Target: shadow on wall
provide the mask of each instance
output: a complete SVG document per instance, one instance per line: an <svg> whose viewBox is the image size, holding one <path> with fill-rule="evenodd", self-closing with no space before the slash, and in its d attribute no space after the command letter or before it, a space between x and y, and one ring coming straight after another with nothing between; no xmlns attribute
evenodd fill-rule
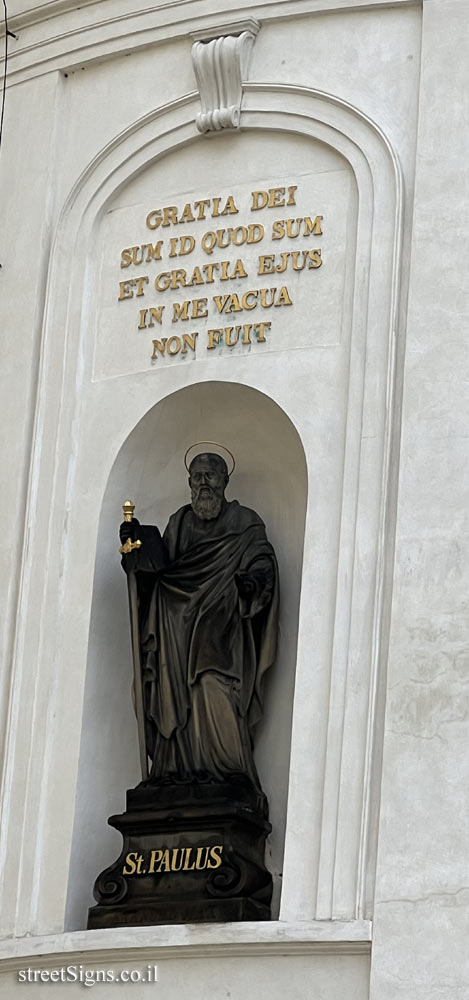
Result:
<svg viewBox="0 0 469 1000"><path fill-rule="evenodd" d="M279 562L281 597L279 649L276 663L267 679L264 715L256 734L256 761L262 785L269 799L273 830L267 848L267 863L274 877L273 919L278 915L285 832L293 696L307 491L306 461L299 435L284 411L262 392L240 384L207 381L184 388L159 402L142 418L123 443L109 476L100 516L91 617L76 806L68 894L66 930L86 928L87 909L92 902L92 887L97 874L118 857L122 838L106 824L109 815L125 810L125 791L140 781L136 725L131 700L132 665L125 576L120 567L118 534L123 502L129 495L136 503L135 516L143 523L155 524L163 531L171 513L190 500L183 460L185 451L194 441L214 440L228 447L236 457L236 468L227 490L227 497L255 509L264 520Z"/></svg>

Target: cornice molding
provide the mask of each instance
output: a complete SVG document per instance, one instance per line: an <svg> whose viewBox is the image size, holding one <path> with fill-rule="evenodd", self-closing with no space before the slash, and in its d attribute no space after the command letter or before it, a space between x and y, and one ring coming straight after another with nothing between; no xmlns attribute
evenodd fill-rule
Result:
<svg viewBox="0 0 469 1000"><path fill-rule="evenodd" d="M213 38L213 10L208 14L204 0L171 0L161 3L140 1L140 8L122 11L120 4L113 5L110 1L84 0L79 4L74 0L52 0L19 13L9 15L9 27L19 37L10 41L8 87L50 72L70 70L154 44L168 43L177 39L201 37L207 33ZM235 24L249 24L257 14L263 23L301 17L394 7L422 7L423 0L239 0L235 8L229 0L219 0L218 17L224 30ZM5 32L0 24L0 37Z"/></svg>
<svg viewBox="0 0 469 1000"><path fill-rule="evenodd" d="M329 921L293 923L273 921L261 927L258 922L194 927L180 925L130 929L126 928L74 932L23 939L12 939L0 942L0 966L2 972L24 968L26 960L40 960L41 967L46 968L63 962L82 961L84 955L94 962L119 962L170 958L223 957L266 955L306 955L310 954L349 955L369 954L371 949L372 925L369 920Z"/></svg>
<svg viewBox="0 0 469 1000"><path fill-rule="evenodd" d="M260 22L251 16L242 20L222 23L214 27L206 27L190 33L194 41L208 42L212 40L230 35L237 36L245 32L250 32L255 38L260 28Z"/></svg>

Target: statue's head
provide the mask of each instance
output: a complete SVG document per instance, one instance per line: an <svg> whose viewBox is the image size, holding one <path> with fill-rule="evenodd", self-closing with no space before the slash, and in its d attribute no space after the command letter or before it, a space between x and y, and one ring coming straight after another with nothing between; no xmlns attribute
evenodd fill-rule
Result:
<svg viewBox="0 0 469 1000"><path fill-rule="evenodd" d="M193 510L197 517L206 520L217 518L220 513L223 503L225 489L229 479L227 466L223 458L215 453L204 453L196 456L189 465L189 485L191 489L191 501Z"/></svg>

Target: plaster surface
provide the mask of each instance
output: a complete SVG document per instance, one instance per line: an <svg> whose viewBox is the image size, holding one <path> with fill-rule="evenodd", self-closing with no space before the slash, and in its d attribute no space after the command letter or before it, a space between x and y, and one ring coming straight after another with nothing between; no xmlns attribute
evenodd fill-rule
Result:
<svg viewBox="0 0 469 1000"><path fill-rule="evenodd" d="M189 992L193 1000L205 1000L207 994L232 1000L244 1000L254 981L256 991L268 992L274 1000L281 1000L287 995L293 1000L303 1000L310 990L312 980L322 1000L337 1000L343 988L343 981L347 980L347 994L350 1000L366 1000L368 993L368 978L369 958L361 956L337 956L333 958L274 956L260 958L254 957L240 961L236 958L210 957L191 959L185 961L164 959L158 963L158 983L135 983L125 986L118 982L118 986L139 1000L146 1000L158 993L169 1000ZM10 997L13 989L17 997L26 998L34 988L34 994L42 1000L49 997L54 988L63 996L82 997L85 987L81 982L58 986L38 982L34 985L18 983L16 976L10 973L0 977L0 996ZM147 975L147 963L132 963L116 961L112 966L76 963L75 974L80 975L80 968L89 974L111 971L115 977L134 970ZM101 981L95 991L105 1000L116 995L115 982L105 983Z"/></svg>
<svg viewBox="0 0 469 1000"><path fill-rule="evenodd" d="M241 134L198 139L195 126L198 103L190 58L190 32L208 24L205 3L141 4L137 12L124 3L9 3L13 29L0 180L4 210L1 240L3 353L2 494L9 499L8 529L1 537L2 660L1 717L4 740L0 858L3 870L1 912L4 962L56 960L62 950L77 960L89 951L111 967L152 946L146 930L116 941L117 959L109 942L63 934L69 873L69 926L80 927L85 904L77 867L70 870L76 786L85 809L74 833L79 857L86 854L86 811L93 797L85 758L97 731L96 718L82 726L88 638L92 660L97 618L92 599L96 546L107 546L121 483L111 477L122 447L147 412L179 390L213 380L263 393L284 411L304 442L309 482L293 709L293 671L285 674L285 715L293 720L278 747L285 763L291 738L290 772L273 796L282 834L274 850L283 858L282 926L298 921L312 933L304 949L279 935L272 958L270 928L253 935L265 953L244 954L249 927L220 932L171 929L159 932L166 995L218 987L222 970L227 994L309 995L312 988L326 1000L368 997L369 956L345 952L365 914L373 919L371 1000L465 1000L467 992L467 573L467 434L465 214L466 210L468 0L375 3L364 0L285 0L237 5L236 14L263 17L244 98ZM321 323L307 328L305 301L300 320L277 325L273 348L181 363L148 364L147 346L122 344L127 328L105 318L116 276L101 265L104 236L115 253L119 250L118 215L137 235L151 177L160 196L196 192L203 181L213 186L227 157L222 191L281 183L292 170L308 179L304 197L313 212L314 179L332 220L338 282L327 291L327 270L317 273ZM122 745L129 782L136 768L129 718ZM14 966L4 965L3 996L19 995ZM300 530L289 535L278 508L276 528L300 553ZM175 957L171 948L182 936L199 957ZM116 749L107 744L97 785L106 775ZM242 443L252 472L262 433L254 444ZM166 496L168 511L179 489L175 471ZM389 662L387 638L391 589L394 594ZM232 3L217 4L218 16L234 18ZM400 392L404 381L402 437L398 448ZM385 702L384 776L381 787L381 745ZM392 561L395 512L399 512L395 566ZM121 668L115 697L123 696L126 682ZM110 560L95 586L106 587ZM221 956L228 939L241 950ZM149 510L149 484L138 499ZM271 745L267 733L262 752L267 763ZM249 502L255 476L243 484ZM36 995L49 995L51 986L35 986ZM375 896L375 844L380 845ZM319 940L328 952L312 954Z"/></svg>
<svg viewBox="0 0 469 1000"><path fill-rule="evenodd" d="M467 173L462 166L467 138L467 100L469 77L465 55L469 41L469 4L429 0L424 6L422 62L413 245L410 284L393 612L389 664L383 783L371 991L372 1000L414 997L419 1000L466 997L469 971L467 953L468 910L467 847L469 835L467 801L468 775L468 524L467 431L469 412L467 373L467 249L460 236L467 216ZM438 260L427 252L430 246L439 246Z"/></svg>

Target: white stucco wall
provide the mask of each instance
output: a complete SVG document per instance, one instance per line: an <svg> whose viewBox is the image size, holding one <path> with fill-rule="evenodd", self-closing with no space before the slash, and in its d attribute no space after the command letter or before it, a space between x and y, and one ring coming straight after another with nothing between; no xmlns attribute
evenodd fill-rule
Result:
<svg viewBox="0 0 469 1000"><path fill-rule="evenodd" d="M1 537L3 817L1 839L3 995L32 988L13 985L17 968L61 964L56 956L112 967L163 962L165 997L184 990L200 997L223 981L225 995L305 996L310 989L331 1000L342 996L344 978L351 998L438 1000L465 997L467 710L465 694L467 656L465 540L466 513L465 230L468 0L378 3L367 0L279 0L266 4L146 4L131 12L124 3L37 3L32 10L10 0L10 69L0 166L2 323L2 493L8 504L8 528ZM247 464L235 487L239 499L259 509L282 556L290 613L286 627L285 674L272 681L272 718L286 720L277 751L278 788L267 773L276 728L266 723L259 750L276 822L272 845L275 872L284 871L279 916L270 926L80 932L91 880L113 850L104 820L137 772L122 642L114 706L123 727L118 759L107 718L103 769L89 777L111 660L98 675L99 649L113 629L111 605L99 601L111 578L113 521L118 522L124 481L134 477L138 504L159 522L182 501L177 454L214 422L222 391L211 384L228 384L223 432ZM293 308L278 309L267 345L151 361L151 330L136 331L134 302L116 302L120 249L143 241L145 209L234 190L247 222L252 189L298 182L299 215L324 214L323 267L311 277L313 309L298 274ZM241 132L199 137L194 123L199 103L191 61L191 31L237 16L261 20L243 100ZM274 499L276 432L291 459L298 513L292 525L284 515L289 491ZM167 472L163 491L149 473L148 451L162 423L172 423L156 450ZM104 787L102 845L87 852L85 838L99 836L92 800ZM236 394L246 408L233 431ZM171 405L185 397L177 425Z"/></svg>

